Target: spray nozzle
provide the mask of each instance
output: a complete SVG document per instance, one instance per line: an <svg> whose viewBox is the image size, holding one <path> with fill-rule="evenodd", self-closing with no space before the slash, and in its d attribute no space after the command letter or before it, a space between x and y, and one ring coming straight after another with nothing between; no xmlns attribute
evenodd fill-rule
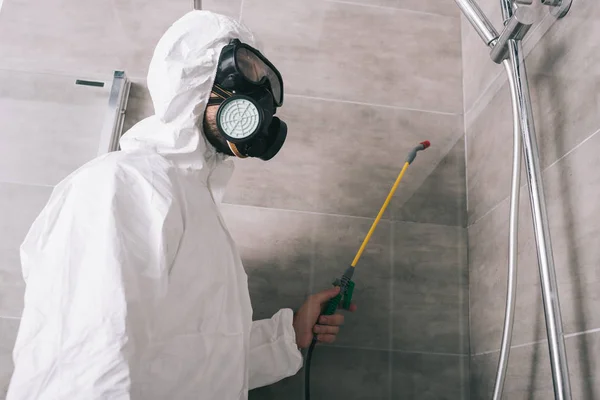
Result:
<svg viewBox="0 0 600 400"><path fill-rule="evenodd" d="M421 151L426 149L430 147L431 143L427 140L422 142L419 145L412 149L407 158L406 161L410 164L413 162L416 157L418 151Z"/></svg>

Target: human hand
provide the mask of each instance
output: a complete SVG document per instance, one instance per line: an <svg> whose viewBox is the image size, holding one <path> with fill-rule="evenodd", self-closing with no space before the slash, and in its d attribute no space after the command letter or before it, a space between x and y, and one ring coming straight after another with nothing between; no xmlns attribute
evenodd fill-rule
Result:
<svg viewBox="0 0 600 400"><path fill-rule="evenodd" d="M344 316L340 314L328 315L319 316L329 300L338 295L340 288L335 287L310 296L308 299L295 314L293 324L296 335L297 346L301 349L307 348L311 342L315 333L319 342L326 343L333 343L344 321ZM349 311L356 311L356 305L351 304Z"/></svg>

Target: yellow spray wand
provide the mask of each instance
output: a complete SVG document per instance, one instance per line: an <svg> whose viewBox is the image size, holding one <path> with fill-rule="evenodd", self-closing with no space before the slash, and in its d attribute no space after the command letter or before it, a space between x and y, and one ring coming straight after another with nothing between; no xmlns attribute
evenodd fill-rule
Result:
<svg viewBox="0 0 600 400"><path fill-rule="evenodd" d="M356 255L354 259L341 278L335 281L333 285L341 287L338 295L329 301L321 315L333 315L342 301L342 307L346 309L350 307L354 284L352 278L355 268L374 232L383 215L395 193L405 173L409 166L415 159L418 151L426 150L430 145L429 141L422 142L410 152L403 167L378 214ZM308 350L305 362L305 399L310 400L310 368L312 353L317 342L317 336L315 335Z"/></svg>
<svg viewBox="0 0 600 400"><path fill-rule="evenodd" d="M395 182L377 216L365 238L354 259L351 264L351 267L356 267L356 266L373 234L376 228L396 191L398 186L410 164L406 161L403 167Z"/></svg>
<svg viewBox="0 0 600 400"><path fill-rule="evenodd" d="M375 230L393 197L405 173L409 166L415 159L418 151L426 150L430 145L430 141L424 141L414 148L409 154L403 167L389 193L377 216L350 266L345 272L342 277L333 284L340 287L340 292L337 296L330 300L324 310L323 315L330 315L334 314L340 303L343 299L343 308L349 308L351 302L352 294L354 287L354 282L351 280L356 266L361 257Z"/></svg>
<svg viewBox="0 0 600 400"><path fill-rule="evenodd" d="M417 156L417 152L427 149L431 144L427 140L422 142L409 153L405 163L389 193L369 231L352 262L342 277L334 282L333 284L340 287L340 291L337 296L330 300L321 315L333 315L342 301L342 307L346 309L350 308L354 286L352 279L356 265L360 259L373 235L377 226L394 195L409 165L414 161ZM312 357L312 353L317 343L317 337L315 334L306 355L305 368L304 372L305 376L304 381L304 399L310 400L310 361Z"/></svg>

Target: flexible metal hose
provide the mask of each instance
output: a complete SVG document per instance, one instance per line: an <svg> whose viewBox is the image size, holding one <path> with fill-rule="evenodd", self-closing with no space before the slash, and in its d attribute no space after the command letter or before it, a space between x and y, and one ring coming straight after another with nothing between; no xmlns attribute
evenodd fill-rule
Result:
<svg viewBox="0 0 600 400"><path fill-rule="evenodd" d="M506 306L503 333L498 367L493 396L493 400L501 400L507 369L513 329L516 297L518 252L518 227L519 207L522 145L521 144L521 129L519 119L518 97L517 92L515 72L509 59L502 61L507 74L511 95L513 119L513 160L510 201L509 232L509 250Z"/></svg>

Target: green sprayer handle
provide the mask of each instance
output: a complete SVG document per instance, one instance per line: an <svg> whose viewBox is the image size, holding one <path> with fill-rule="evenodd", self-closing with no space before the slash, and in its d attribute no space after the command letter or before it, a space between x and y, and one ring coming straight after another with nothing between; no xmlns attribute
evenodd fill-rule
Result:
<svg viewBox="0 0 600 400"><path fill-rule="evenodd" d="M322 314L323 315L333 315L338 308L341 302L344 309L348 309L350 308L353 291L355 285L353 281L348 281L348 282L344 291L340 291L340 293L329 301ZM334 286L340 286L339 280L334 283Z"/></svg>
<svg viewBox="0 0 600 400"><path fill-rule="evenodd" d="M333 315L336 311L342 299L342 295L341 293L334 297L334 298L330 299L325 309L322 314L323 315Z"/></svg>

